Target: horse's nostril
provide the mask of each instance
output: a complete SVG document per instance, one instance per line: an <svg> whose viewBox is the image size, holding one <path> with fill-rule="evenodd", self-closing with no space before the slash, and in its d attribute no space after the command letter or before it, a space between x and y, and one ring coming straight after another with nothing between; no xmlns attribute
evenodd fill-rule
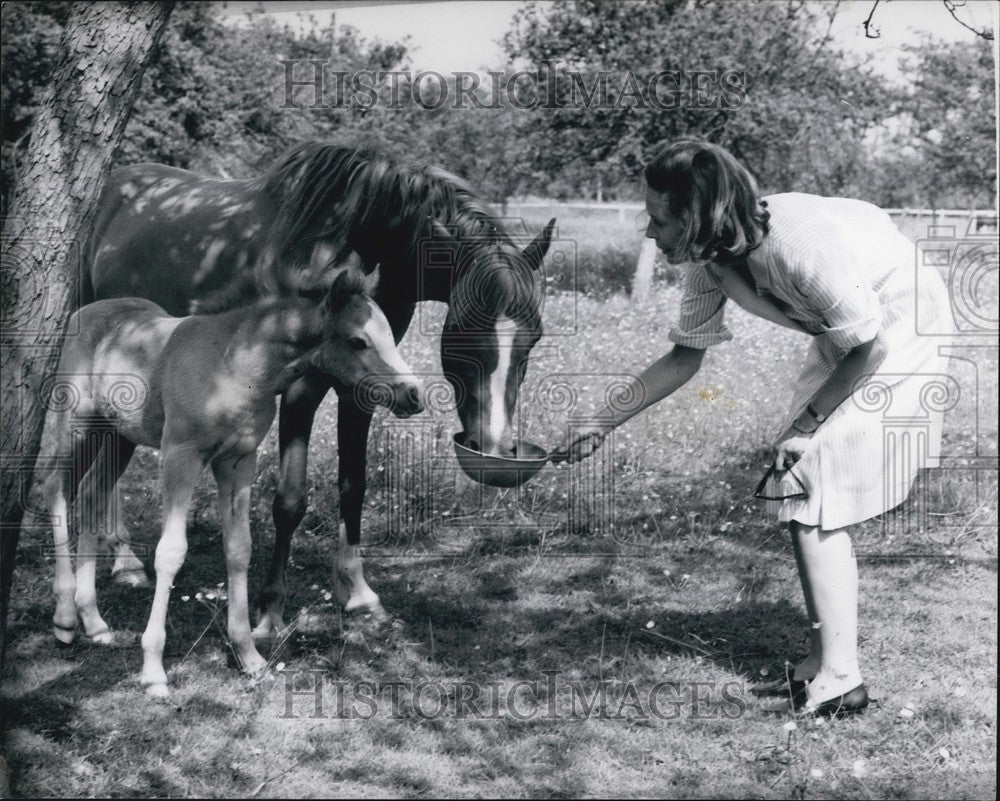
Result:
<svg viewBox="0 0 1000 801"><path fill-rule="evenodd" d="M480 451L479 442L474 438L470 437L466 439L465 446L471 450L476 451Z"/></svg>

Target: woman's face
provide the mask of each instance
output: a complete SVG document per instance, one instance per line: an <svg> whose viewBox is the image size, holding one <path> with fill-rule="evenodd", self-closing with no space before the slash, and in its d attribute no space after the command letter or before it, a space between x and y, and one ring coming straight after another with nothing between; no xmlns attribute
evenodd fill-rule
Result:
<svg viewBox="0 0 1000 801"><path fill-rule="evenodd" d="M684 229L684 221L671 213L667 193L658 192L648 187L645 194L645 203L649 221L645 234L647 238L654 239L658 248L671 264L682 263L688 259L677 251L681 241Z"/></svg>

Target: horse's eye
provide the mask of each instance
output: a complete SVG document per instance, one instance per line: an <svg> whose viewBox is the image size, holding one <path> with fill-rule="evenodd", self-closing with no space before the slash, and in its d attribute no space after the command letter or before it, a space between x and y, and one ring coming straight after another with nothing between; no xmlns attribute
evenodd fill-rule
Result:
<svg viewBox="0 0 1000 801"><path fill-rule="evenodd" d="M348 345L351 350L356 351L360 351L365 350L368 346L367 342L363 339L359 337L352 337L348 339Z"/></svg>

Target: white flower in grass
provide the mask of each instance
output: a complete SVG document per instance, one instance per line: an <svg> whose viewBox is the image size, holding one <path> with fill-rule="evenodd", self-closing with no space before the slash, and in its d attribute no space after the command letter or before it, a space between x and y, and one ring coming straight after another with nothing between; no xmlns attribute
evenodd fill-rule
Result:
<svg viewBox="0 0 1000 801"><path fill-rule="evenodd" d="M862 779L869 773L864 759L858 759L854 761L852 768L852 776L857 779Z"/></svg>
<svg viewBox="0 0 1000 801"><path fill-rule="evenodd" d="M652 619L646 623L646 627L647 629L651 629L655 627L655 623Z"/></svg>
<svg viewBox="0 0 1000 801"><path fill-rule="evenodd" d="M284 662L280 662L275 666L275 670L278 672L282 672L285 668L285 664Z"/></svg>
<svg viewBox="0 0 1000 801"><path fill-rule="evenodd" d="M189 595L185 595L181 597L182 602L187 602L190 600L190 596Z"/></svg>
<svg viewBox="0 0 1000 801"><path fill-rule="evenodd" d="M812 777L818 779L822 778L824 774L822 770L818 768L813 768L810 772Z"/></svg>
<svg viewBox="0 0 1000 801"><path fill-rule="evenodd" d="M783 726L784 731L789 732L789 733L797 730L797 725L795 721L787 721Z"/></svg>
<svg viewBox="0 0 1000 801"><path fill-rule="evenodd" d="M197 592L195 596L196 600L200 601L203 600L203 593L201 592Z"/></svg>
<svg viewBox="0 0 1000 801"><path fill-rule="evenodd" d="M205 598L208 600L215 600L216 596L215 593L210 592L206 594Z"/></svg>

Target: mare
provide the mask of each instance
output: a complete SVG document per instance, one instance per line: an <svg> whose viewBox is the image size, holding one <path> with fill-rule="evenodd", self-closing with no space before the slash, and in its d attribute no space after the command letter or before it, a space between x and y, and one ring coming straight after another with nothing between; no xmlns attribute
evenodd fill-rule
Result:
<svg viewBox="0 0 1000 801"><path fill-rule="evenodd" d="M72 642L78 614L88 639L108 644L114 637L98 611L94 581L99 527L113 505L115 474L102 486L101 476L126 464L137 444L160 448L164 523L155 556L156 587L148 624L142 638L144 657L141 681L151 695L168 695L163 659L167 605L172 584L187 551L186 516L203 466L210 463L216 480L228 577L228 632L242 669L254 675L266 667L253 642L247 599L247 572L251 554L250 497L258 447L275 417L275 398L304 374L328 375L357 390L357 399L377 399L401 417L422 411L420 385L398 352L388 321L368 294L371 288L362 275L344 270L321 297L269 296L217 314L171 317L152 301L130 298L97 301L76 311L61 355L56 395L73 400L50 410L47 424L55 451L41 463L46 501L53 519L56 560L54 632L62 642ZM73 453L86 448L92 430L110 430L115 434L79 482ZM70 558L68 512L74 497L91 512L82 516L75 578ZM122 376L126 375L133 391L123 403Z"/></svg>
<svg viewBox="0 0 1000 801"><path fill-rule="evenodd" d="M510 441L511 420L531 349L542 335L538 271L553 236L555 219L522 250L492 211L463 181L442 170L393 158L375 143L352 147L311 142L292 147L264 175L248 180L221 180L158 164L139 164L114 171L102 196L83 278L91 299L136 296L152 300L172 314L185 314L193 300L210 305L247 290L267 292L292 264L303 265L299 280L316 284L351 253L357 253L365 273L379 267L381 275L375 299L384 312L398 343L408 328L418 301L439 301L448 304L440 348L442 370L453 388L468 447L494 454ZM371 412L333 379L313 371L294 381L282 395L279 423L280 464L278 486L272 510L276 533L273 557L261 598L257 636L270 636L284 627L285 571L293 533L305 514L307 450L314 413L331 387L338 391L339 549L334 574L336 595L347 611L379 608L379 599L364 578L359 546ZM135 563L118 515L119 567Z"/></svg>

